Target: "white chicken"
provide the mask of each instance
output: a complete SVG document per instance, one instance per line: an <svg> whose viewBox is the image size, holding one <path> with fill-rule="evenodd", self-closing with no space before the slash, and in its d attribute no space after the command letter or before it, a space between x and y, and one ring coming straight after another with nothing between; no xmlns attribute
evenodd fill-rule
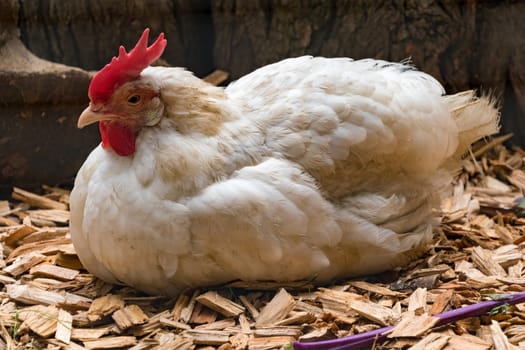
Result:
<svg viewBox="0 0 525 350"><path fill-rule="evenodd" d="M460 159L473 141L498 131L498 112L490 98L476 98L472 91L445 97L443 88L434 78L406 64L369 59L355 61L348 58L297 57L260 68L223 89L208 84L181 68L147 67L163 53L166 42L162 34L149 48L147 29L129 55L122 46L118 56L94 77L89 88L90 106L79 116L79 128L98 121L103 142L91 153L78 173L71 196L71 236L79 257L85 268L105 281L130 285L146 292L176 295L184 288L219 284L238 279L248 281L260 280L289 281L306 279L321 283L352 276L376 273L399 266L427 249L438 214L441 193L448 188L460 166Z"/></svg>

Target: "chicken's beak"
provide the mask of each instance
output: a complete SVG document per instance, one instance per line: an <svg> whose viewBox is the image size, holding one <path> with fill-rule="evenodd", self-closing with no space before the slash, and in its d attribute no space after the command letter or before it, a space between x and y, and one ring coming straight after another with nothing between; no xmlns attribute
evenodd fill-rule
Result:
<svg viewBox="0 0 525 350"><path fill-rule="evenodd" d="M77 128L82 128L86 126L101 120L107 119L107 117L102 113L97 112L93 112L91 104L83 111L79 117L77 124Z"/></svg>

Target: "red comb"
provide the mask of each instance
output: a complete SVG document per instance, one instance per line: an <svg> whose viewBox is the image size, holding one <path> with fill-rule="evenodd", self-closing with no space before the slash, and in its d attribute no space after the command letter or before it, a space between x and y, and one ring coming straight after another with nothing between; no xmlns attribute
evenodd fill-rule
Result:
<svg viewBox="0 0 525 350"><path fill-rule="evenodd" d="M161 56L166 46L167 42L164 38L164 34L162 32L151 46L147 46L148 42L149 28L146 28L136 45L128 54L124 47L120 45L118 57L113 57L110 63L108 64L94 76L89 86L88 95L92 102L103 102L108 100L116 87L139 76L143 69L147 67L154 61Z"/></svg>

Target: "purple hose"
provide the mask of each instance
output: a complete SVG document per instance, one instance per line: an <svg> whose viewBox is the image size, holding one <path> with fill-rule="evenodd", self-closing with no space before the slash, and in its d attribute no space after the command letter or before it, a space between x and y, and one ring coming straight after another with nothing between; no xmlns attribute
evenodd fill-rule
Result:
<svg viewBox="0 0 525 350"><path fill-rule="evenodd" d="M293 350L355 350L371 346L375 342L379 343L385 340L388 334L395 326L386 327L367 332L345 337L323 341L311 342L302 342L295 341L291 343ZM438 326L446 324L470 317L481 316L487 313L497 307L525 302L525 292L521 292L514 294L508 294L499 296L494 300L485 301L441 313L433 316L440 318L436 326Z"/></svg>

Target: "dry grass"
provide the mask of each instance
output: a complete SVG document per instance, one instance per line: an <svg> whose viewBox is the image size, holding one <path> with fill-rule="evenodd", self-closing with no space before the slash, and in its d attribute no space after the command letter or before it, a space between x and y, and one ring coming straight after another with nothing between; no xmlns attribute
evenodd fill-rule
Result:
<svg viewBox="0 0 525 350"><path fill-rule="evenodd" d="M284 285L268 283L255 284L235 283L215 289L187 291L176 299L144 295L130 288L105 284L82 269L68 235L68 190L45 187L43 197L15 188L12 199L0 202L0 234L3 256L0 260L1 303L0 308L0 348L95 349L123 348L142 349L275 349L293 340L313 341L350 335L400 323L385 343L374 345L378 349L506 349L525 349L525 304L512 305L498 314L463 320L446 326L434 327L435 319L431 315L487 299L492 295L525 290L525 220L518 200L525 190L524 153L520 148L511 151L500 145L504 137L483 144L466 159L452 196L443 202L443 223L436 231L433 248L424 256L403 269L366 279L351 280L317 289L306 282Z"/></svg>

